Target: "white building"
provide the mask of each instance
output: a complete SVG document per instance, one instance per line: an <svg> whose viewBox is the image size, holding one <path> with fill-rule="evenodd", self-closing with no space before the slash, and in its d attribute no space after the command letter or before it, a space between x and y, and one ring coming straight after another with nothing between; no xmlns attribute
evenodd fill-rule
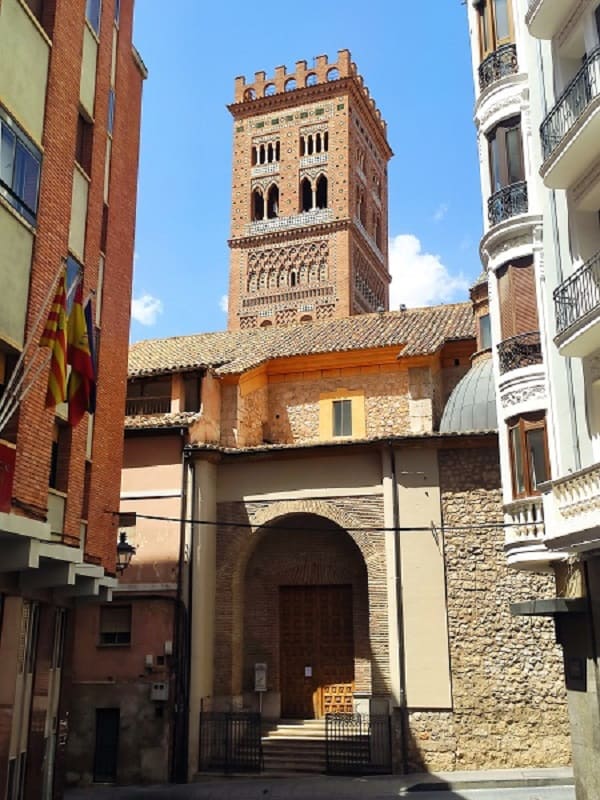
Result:
<svg viewBox="0 0 600 800"><path fill-rule="evenodd" d="M489 281L491 333L496 381L508 562L516 568L555 572L556 598L537 598L514 607L515 613L553 613L565 657L565 675L569 698L578 798L600 798L600 771L596 768L600 718L598 699L598 650L600 631L600 2L593 0L469 0L468 11L476 95L475 113L485 214L480 253Z"/></svg>

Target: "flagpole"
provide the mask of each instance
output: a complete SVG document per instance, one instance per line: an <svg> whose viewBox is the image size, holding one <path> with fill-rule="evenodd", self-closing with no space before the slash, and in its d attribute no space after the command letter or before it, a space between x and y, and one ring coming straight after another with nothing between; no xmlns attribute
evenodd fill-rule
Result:
<svg viewBox="0 0 600 800"><path fill-rule="evenodd" d="M49 362L50 358L44 360L34 376L31 382L21 396L17 396L19 391L36 360L35 355L26 366L21 377L17 380L17 375L27 352L36 334L39 324L51 298L52 298L62 271L66 266L66 259L63 259L58 273L54 280L44 304L41 308L33 325L30 329L30 333L9 380L0 403L0 431L13 413L16 406L23 398L45 365ZM67 304L82 278L81 271L79 269L77 277L68 291L66 300ZM6 411L13 399L10 412L8 418Z"/></svg>
<svg viewBox="0 0 600 800"><path fill-rule="evenodd" d="M27 395L35 383L36 380L50 361L52 355L50 351L43 360L39 363L38 367L31 380L18 397L8 409L4 408L0 413L0 432L3 428L7 423L15 412L19 404ZM23 382L21 381L15 391L16 392Z"/></svg>

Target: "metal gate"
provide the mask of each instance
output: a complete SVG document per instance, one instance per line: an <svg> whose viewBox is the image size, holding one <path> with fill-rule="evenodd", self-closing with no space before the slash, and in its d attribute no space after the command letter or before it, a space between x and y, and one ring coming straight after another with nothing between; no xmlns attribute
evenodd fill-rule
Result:
<svg viewBox="0 0 600 800"><path fill-rule="evenodd" d="M391 733L391 724L389 715L326 714L326 764L328 773L343 774L388 774L392 772Z"/></svg>
<svg viewBox="0 0 600 800"><path fill-rule="evenodd" d="M260 772L262 768L261 714L252 712L200 712L199 760L199 771L215 771L224 773L241 772Z"/></svg>

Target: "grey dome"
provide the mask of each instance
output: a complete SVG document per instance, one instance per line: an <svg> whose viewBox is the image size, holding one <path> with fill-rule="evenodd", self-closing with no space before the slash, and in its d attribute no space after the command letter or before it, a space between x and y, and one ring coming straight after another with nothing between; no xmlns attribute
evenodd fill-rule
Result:
<svg viewBox="0 0 600 800"><path fill-rule="evenodd" d="M444 410L440 426L440 433L461 433L475 431L488 431L497 429L497 421L492 363L492 358L486 358L475 365L466 373L451 393Z"/></svg>

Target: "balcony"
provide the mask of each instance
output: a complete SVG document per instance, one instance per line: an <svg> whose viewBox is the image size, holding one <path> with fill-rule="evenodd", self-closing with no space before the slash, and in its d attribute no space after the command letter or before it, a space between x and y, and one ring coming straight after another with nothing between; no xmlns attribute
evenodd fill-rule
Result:
<svg viewBox="0 0 600 800"><path fill-rule="evenodd" d="M526 333L519 334L503 341L498 346L499 366L500 374L504 374L510 371L534 365L541 364L543 361L540 336L539 330Z"/></svg>
<svg viewBox="0 0 600 800"><path fill-rule="evenodd" d="M556 189L569 189L577 180L594 162L600 154L600 47L587 56L582 67L567 87L542 124L540 130L544 160L540 172L546 186ZM589 210L596 210L598 206L596 201L600 195L598 189L591 197L587 197L580 206Z"/></svg>
<svg viewBox="0 0 600 800"><path fill-rule="evenodd" d="M145 396L134 398L127 398L126 403L126 408L125 412L126 416L151 415L170 413L171 409L171 400L170 396L159 396L155 397Z"/></svg>
<svg viewBox="0 0 600 800"><path fill-rule="evenodd" d="M332 209L327 208L323 209L313 209L309 211L290 216L256 221L249 223L246 227L246 235L251 236L272 233L326 223L332 221L334 217Z"/></svg>
<svg viewBox="0 0 600 800"><path fill-rule="evenodd" d="M543 503L541 497L532 497L510 503L504 506L505 527L505 540L504 549L509 566L518 567L522 569L547 569L550 561L556 559L558 555L548 550L544 542L545 529Z"/></svg>
<svg viewBox="0 0 600 800"><path fill-rule="evenodd" d="M600 544L600 464L596 464L547 484L548 490L544 495L544 508L548 522L545 539L547 546L558 551L584 551L598 548Z"/></svg>
<svg viewBox="0 0 600 800"><path fill-rule="evenodd" d="M534 37L541 39L551 39L555 36L568 13L572 4L565 0L530 0L528 9L525 19L530 34Z"/></svg>
<svg viewBox="0 0 600 800"><path fill-rule="evenodd" d="M600 348L600 252L584 264L555 289L554 296L557 335L554 339L562 356L584 358Z"/></svg>
<svg viewBox="0 0 600 800"><path fill-rule="evenodd" d="M494 226L519 214L524 214L528 212L528 198L527 183L523 181L504 187L490 196L488 200L488 219L491 226Z"/></svg>
<svg viewBox="0 0 600 800"><path fill-rule="evenodd" d="M493 83L502 78L518 72L518 64L516 46L515 44L507 44L501 46L482 61L479 67L479 84L482 92Z"/></svg>

